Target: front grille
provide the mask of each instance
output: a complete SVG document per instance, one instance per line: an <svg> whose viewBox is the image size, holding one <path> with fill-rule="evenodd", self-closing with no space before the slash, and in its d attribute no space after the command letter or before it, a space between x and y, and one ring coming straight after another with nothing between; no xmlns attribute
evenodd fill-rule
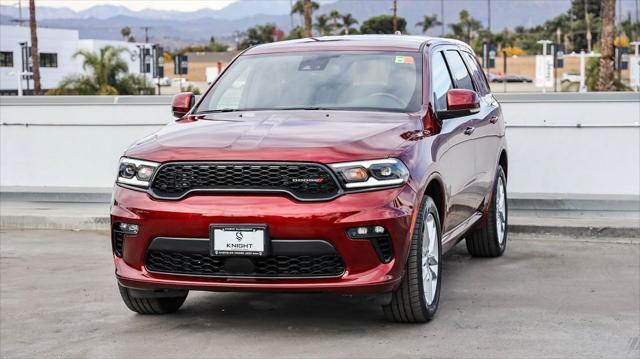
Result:
<svg viewBox="0 0 640 359"><path fill-rule="evenodd" d="M262 277L332 277L342 275L346 269L340 255L334 254L313 256L303 255L260 257L241 258L227 257L217 257L204 254L167 251L148 251L146 261L146 266L149 271L176 274L214 276L239 276ZM246 262L248 271L237 272L229 268L226 262L230 260L240 260Z"/></svg>
<svg viewBox="0 0 640 359"><path fill-rule="evenodd" d="M326 167L319 164L307 163L232 163L200 162L198 163L171 163L161 166L151 185L152 193L158 197L173 199L180 198L190 191L259 192L286 192L301 200L316 200L331 199L338 194L339 188L334 178Z"/></svg>

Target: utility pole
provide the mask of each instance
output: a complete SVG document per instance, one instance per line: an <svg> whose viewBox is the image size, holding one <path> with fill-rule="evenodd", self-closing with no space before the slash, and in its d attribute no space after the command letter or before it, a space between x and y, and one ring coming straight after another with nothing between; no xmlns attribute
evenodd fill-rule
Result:
<svg viewBox="0 0 640 359"><path fill-rule="evenodd" d="M145 33L145 43L148 43L149 41L148 32L150 28L151 30L151 27L147 26L142 26L141 29L143 29Z"/></svg>
<svg viewBox="0 0 640 359"><path fill-rule="evenodd" d="M444 9L444 0L442 0L440 1L441 5L441 21L442 25L441 30L441 36L443 36L444 38L445 32L445 26Z"/></svg>
<svg viewBox="0 0 640 359"><path fill-rule="evenodd" d="M394 35L398 29L397 28L397 0L393 0L393 6L392 8L393 14L392 20L393 30Z"/></svg>
<svg viewBox="0 0 640 359"><path fill-rule="evenodd" d="M19 26L22 26L23 20L22 15L22 11L21 0L18 1L19 19L19 23L18 21Z"/></svg>
<svg viewBox="0 0 640 359"><path fill-rule="evenodd" d="M488 10L488 28L489 34L491 31L491 0L487 0Z"/></svg>
<svg viewBox="0 0 640 359"><path fill-rule="evenodd" d="M589 16L587 2L589 0L584 0L585 19L586 25L586 36L588 49L588 53L592 53L592 36L590 28L590 18Z"/></svg>
<svg viewBox="0 0 640 359"><path fill-rule="evenodd" d="M40 59L38 51L38 43L37 30L36 15L35 0L29 0L30 25L31 39L31 55L33 72L34 86L34 95L40 95L41 93L40 63Z"/></svg>

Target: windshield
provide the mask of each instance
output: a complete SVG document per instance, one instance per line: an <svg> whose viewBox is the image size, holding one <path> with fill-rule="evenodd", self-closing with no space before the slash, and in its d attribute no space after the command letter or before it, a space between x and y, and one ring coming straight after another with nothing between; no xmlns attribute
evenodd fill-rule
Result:
<svg viewBox="0 0 640 359"><path fill-rule="evenodd" d="M199 107L196 113L242 110L327 109L346 110L370 110L408 112L416 112L420 110L422 81L422 65L420 53L388 52L342 52L338 53L324 52L306 53L251 55L242 56L229 68L208 93Z"/></svg>

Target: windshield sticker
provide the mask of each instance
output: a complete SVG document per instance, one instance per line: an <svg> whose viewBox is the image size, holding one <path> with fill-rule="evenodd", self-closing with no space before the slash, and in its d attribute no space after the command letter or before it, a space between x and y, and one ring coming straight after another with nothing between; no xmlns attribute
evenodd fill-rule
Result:
<svg viewBox="0 0 640 359"><path fill-rule="evenodd" d="M395 59L395 63L400 64L413 64L414 62L414 61L413 57L409 56L396 56Z"/></svg>

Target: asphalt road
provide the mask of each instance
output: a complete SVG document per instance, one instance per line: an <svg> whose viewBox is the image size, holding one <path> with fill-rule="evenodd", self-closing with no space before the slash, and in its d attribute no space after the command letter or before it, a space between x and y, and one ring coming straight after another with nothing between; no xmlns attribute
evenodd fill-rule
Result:
<svg viewBox="0 0 640 359"><path fill-rule="evenodd" d="M191 293L181 311L171 316L140 316L128 311L121 302L115 283L108 236L105 232L29 231L1 230L0 235L0 352L1 358L74 357L90 358L261 357L277 358L286 357L457 357L577 357L640 358L640 244L590 242L521 238L510 241L504 258L486 260L469 258L463 245L458 245L445 259L440 311L435 320L426 325L399 325L385 322L375 298L312 294Z"/></svg>

